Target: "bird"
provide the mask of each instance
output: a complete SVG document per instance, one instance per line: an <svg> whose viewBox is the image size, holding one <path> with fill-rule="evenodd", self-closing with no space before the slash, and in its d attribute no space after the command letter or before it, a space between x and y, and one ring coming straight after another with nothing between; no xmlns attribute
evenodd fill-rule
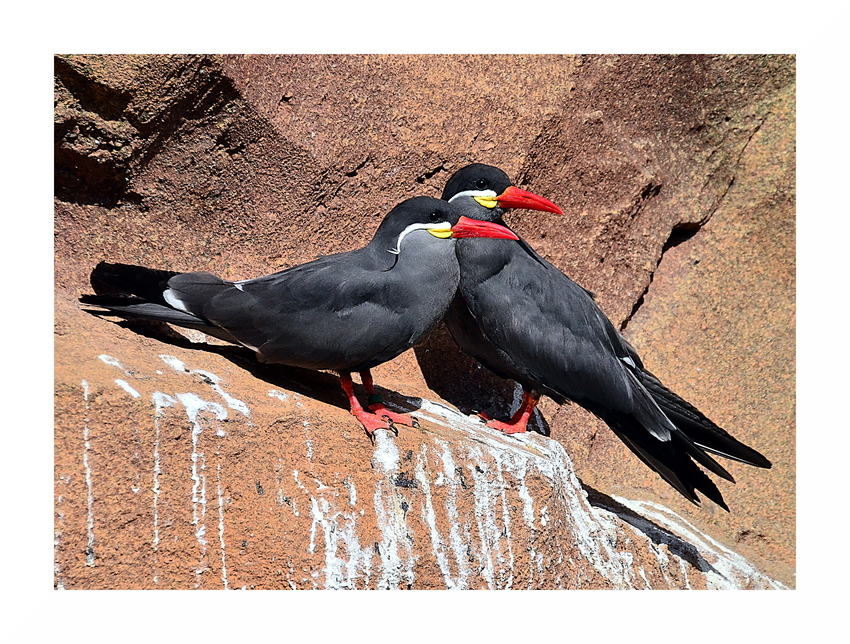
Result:
<svg viewBox="0 0 850 644"><path fill-rule="evenodd" d="M474 237L518 239L513 232L498 224L460 217L451 204L433 197L419 196L402 201L387 214L366 247L326 256L270 275L241 281L228 281L208 272L179 272L102 261L92 270L90 281L95 293L79 297L82 304L99 307L92 313L163 322L196 330L254 351L260 361L317 370L337 371L352 412L371 438L378 428L397 432L394 423L419 426L414 418L388 410L374 388L370 369L392 359L413 346L439 324L455 294L460 274L454 249L455 238ZM355 396L351 375L356 370L368 395L367 412Z"/></svg>
<svg viewBox="0 0 850 644"><path fill-rule="evenodd" d="M508 422L485 418L489 426L509 434L526 432L529 419L542 394L561 404L572 401L600 418L636 456L693 504L700 506L698 491L728 512L728 507L716 485L696 464L733 483L733 476L711 457L709 453L761 468L771 468L771 462L755 449L743 444L666 386L645 367L639 355L598 306L592 294L539 255L524 239L494 241L485 248L474 239L457 240L455 248L460 268L460 285L445 318L446 325L458 347L498 376L518 382L523 390L521 406ZM552 202L524 191L519 199L507 174L497 167L473 163L458 170L448 180L441 197L456 207L463 216L505 225L502 218L507 208L527 208L563 214Z"/></svg>

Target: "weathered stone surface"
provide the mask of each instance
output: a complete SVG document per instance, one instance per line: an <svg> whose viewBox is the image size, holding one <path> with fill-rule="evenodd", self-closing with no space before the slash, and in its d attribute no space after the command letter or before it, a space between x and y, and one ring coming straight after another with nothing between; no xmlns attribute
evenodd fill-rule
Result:
<svg viewBox="0 0 850 644"><path fill-rule="evenodd" d="M686 392L691 402L712 415L714 420L766 454L775 465L768 473L733 464L737 485L723 484L722 491L733 511L729 514L714 508L697 509L670 497L664 487L651 480L651 497L668 506L708 533L726 535L735 550L753 560L765 561L763 569L778 578L793 580L795 555L796 488L795 441L795 271L794 134L782 124L794 122L794 88L787 88L764 106L764 123L752 137L735 170L735 181L712 217L691 239L666 251L642 306L626 328L628 338L641 349L644 358L675 391ZM614 469L591 456L577 468L583 481L596 488L602 482L635 496L635 483L645 478L618 443L601 432L598 438L612 455L623 454Z"/></svg>
<svg viewBox="0 0 850 644"><path fill-rule="evenodd" d="M242 367L245 352L217 355L136 335L130 329L93 329L87 339L63 335L57 342L57 372L82 375L78 382L57 382L56 519L56 585L70 588L782 588L743 559L656 504L617 498L592 507L561 444L534 433L509 438L441 403L387 392L387 400L416 413L422 428L402 428L398 437L379 430L372 445L350 413L332 375L257 368L252 375ZM60 313L82 324L87 314L66 307ZM392 369L377 369L381 382L395 382Z"/></svg>
<svg viewBox="0 0 850 644"><path fill-rule="evenodd" d="M789 57L72 56L56 58L56 584L65 587L556 587L773 587L794 584L794 364L793 315L794 59ZM104 259L247 278L362 245L392 205L414 194L438 195L451 172L471 160L499 165L524 186L552 199L570 213L562 219L529 212L511 213L510 223L544 255L597 295L600 304L643 353L649 368L731 432L775 461L773 471L730 465L739 485L722 487L733 514L689 507L629 454L601 423L579 409L546 401L536 423L552 436L500 437L454 414L450 421L423 408L423 428L378 438L374 447L347 411L334 377L295 370L266 371L232 351L217 353L134 332L80 312L76 301L95 262ZM440 330L423 345L376 370L376 382L396 405L410 409L414 398L454 404L463 412L508 413L514 388L472 365Z"/></svg>

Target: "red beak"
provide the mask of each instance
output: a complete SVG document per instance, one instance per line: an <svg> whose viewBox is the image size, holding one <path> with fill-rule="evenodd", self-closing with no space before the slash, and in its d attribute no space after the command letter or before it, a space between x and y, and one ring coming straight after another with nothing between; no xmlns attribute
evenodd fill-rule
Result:
<svg viewBox="0 0 850 644"><path fill-rule="evenodd" d="M457 238L469 238L473 237L518 240L518 236L504 226L490 222L472 219L461 216L458 221L452 228L452 237Z"/></svg>
<svg viewBox="0 0 850 644"><path fill-rule="evenodd" d="M526 209L551 212L558 214L563 214L562 210L552 202L540 196L513 186L509 186L501 195L495 197L501 207L506 209L511 208Z"/></svg>

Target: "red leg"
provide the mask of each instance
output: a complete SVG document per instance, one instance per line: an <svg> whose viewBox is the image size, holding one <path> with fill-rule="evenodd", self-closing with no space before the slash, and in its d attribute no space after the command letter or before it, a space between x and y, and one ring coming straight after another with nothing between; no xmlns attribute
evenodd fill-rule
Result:
<svg viewBox="0 0 850 644"><path fill-rule="evenodd" d="M368 401L370 410L380 417L386 416L393 422L418 428L419 424L417 420L408 414L402 414L394 412L386 408L383 404L380 395L376 393L374 388L371 374L369 370L359 372L364 387L369 397Z"/></svg>
<svg viewBox="0 0 850 644"><path fill-rule="evenodd" d="M348 398L350 407L350 411L364 427L370 438L376 429L387 429L391 431L397 432L393 426L391 420L386 420L376 414L365 411L360 404L354 393L353 382L349 372L340 372L340 383Z"/></svg>
<svg viewBox="0 0 850 644"><path fill-rule="evenodd" d="M507 434L519 433L523 433L527 431L527 423L536 406L540 396L534 392L528 392L524 390L521 405L517 411L507 423L496 420L487 420L486 425L501 431Z"/></svg>

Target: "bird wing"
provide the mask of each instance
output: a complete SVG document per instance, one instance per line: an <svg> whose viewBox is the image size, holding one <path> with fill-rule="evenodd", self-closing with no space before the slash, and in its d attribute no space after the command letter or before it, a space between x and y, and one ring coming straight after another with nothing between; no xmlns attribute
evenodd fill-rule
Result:
<svg viewBox="0 0 850 644"><path fill-rule="evenodd" d="M239 282L228 282L209 274L199 273L182 274L169 279L168 286L186 310L229 332L240 343L257 351L263 360L317 369L343 369L396 350L398 331L393 333L404 313L404 298L393 298L391 280L381 279L359 262L355 251L329 256L270 275Z"/></svg>
<svg viewBox="0 0 850 644"><path fill-rule="evenodd" d="M653 374L643 368L638 375L641 382L657 402L666 415L685 433L694 444L705 450L718 455L758 467L772 468L771 462L759 452L736 439L708 418L695 407L670 390Z"/></svg>
<svg viewBox="0 0 850 644"><path fill-rule="evenodd" d="M544 388L590 409L598 408L635 415L658 440L667 441L676 429L637 377L639 363L630 354L621 337L588 292L546 261L514 244L512 249L499 258L500 272L492 275L469 275L477 270L474 266L487 266L487 258L465 256L462 265L467 274L461 287L470 313L477 321L482 335L499 350L499 357L527 381L538 383Z"/></svg>

